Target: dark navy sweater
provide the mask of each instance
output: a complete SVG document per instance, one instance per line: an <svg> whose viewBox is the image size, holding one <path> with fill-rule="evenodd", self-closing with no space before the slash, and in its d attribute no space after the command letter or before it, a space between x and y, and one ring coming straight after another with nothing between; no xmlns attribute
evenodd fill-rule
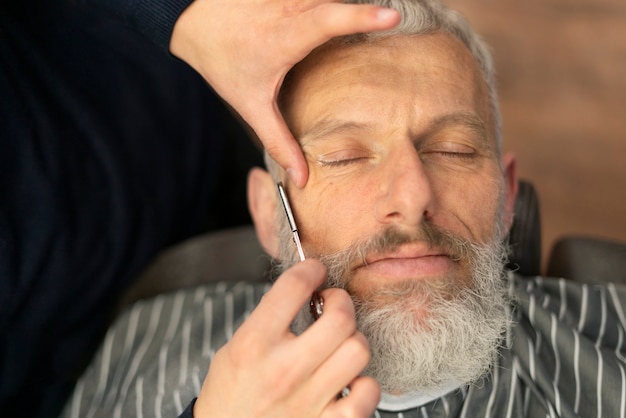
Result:
<svg viewBox="0 0 626 418"><path fill-rule="evenodd" d="M173 24L189 0L37 1L29 0L3 1L0 5L0 415L4 416L52 417L57 414L105 330L117 298L152 257L163 247L202 231L248 222L244 194L246 166L260 163L260 157L233 118L197 73L167 53Z"/></svg>

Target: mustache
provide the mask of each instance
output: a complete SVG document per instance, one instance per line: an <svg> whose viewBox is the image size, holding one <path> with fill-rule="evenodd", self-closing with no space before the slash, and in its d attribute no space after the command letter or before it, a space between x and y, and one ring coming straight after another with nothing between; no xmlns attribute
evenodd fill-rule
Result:
<svg viewBox="0 0 626 418"><path fill-rule="evenodd" d="M327 254L320 254L317 258L328 267L329 287L345 287L349 281L354 266L366 264L366 257L371 254L393 252L403 245L418 242L425 244L429 249L435 249L447 255L454 261L460 262L473 259L474 247L471 242L453 233L428 222L424 222L415 231L404 231L394 227L390 227L375 235L354 243L345 249L335 253Z"/></svg>

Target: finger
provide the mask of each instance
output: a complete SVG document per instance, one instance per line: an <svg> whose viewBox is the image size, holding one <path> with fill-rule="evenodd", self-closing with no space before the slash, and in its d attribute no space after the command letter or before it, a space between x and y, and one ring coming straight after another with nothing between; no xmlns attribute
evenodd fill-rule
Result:
<svg viewBox="0 0 626 418"><path fill-rule="evenodd" d="M296 338L292 339L290 345L292 352L299 353L299 357L307 359L308 363L302 363L300 373L307 376L313 375L320 365L336 354L337 350L348 340L354 337L356 330L356 325L352 301L345 291L338 289L329 289L322 292L324 300L324 314ZM343 384L349 382L357 373L344 377ZM367 341L364 345L368 356ZM304 315L310 315L306 311Z"/></svg>
<svg viewBox="0 0 626 418"><path fill-rule="evenodd" d="M295 265L283 273L268 292L264 296L256 308L242 326L245 331L255 334L261 332L264 339L275 340L281 338L290 331L290 325L297 313L308 301L312 293L322 284L326 277L326 267L317 260L309 259Z"/></svg>
<svg viewBox="0 0 626 418"><path fill-rule="evenodd" d="M323 417L339 416L362 417L371 417L380 401L381 393L380 387L376 381L370 377L357 377L349 386L350 394L346 397L340 398L329 406L324 412Z"/></svg>
<svg viewBox="0 0 626 418"><path fill-rule="evenodd" d="M366 367L370 359L370 355L369 346L365 337L360 333L355 333L353 336L345 340L332 354L329 358L325 361L314 371L307 389L315 396L324 399L332 400L360 374Z"/></svg>
<svg viewBox="0 0 626 418"><path fill-rule="evenodd" d="M354 306L352 300L345 290L333 288L324 290L320 294L324 300L324 310L323 315L304 332L297 341L298 349L321 362L330 355L347 339L355 334L356 330L356 324Z"/></svg>
<svg viewBox="0 0 626 418"><path fill-rule="evenodd" d="M400 21L400 14L395 10L372 5L354 5L338 3L324 3L299 16L296 23L302 38L310 42L308 46L311 49L334 37L356 33L378 31L390 29L397 25Z"/></svg>
<svg viewBox="0 0 626 418"><path fill-rule="evenodd" d="M253 113L254 117L249 118L247 121L253 128L270 156L282 167L286 170L291 179L298 188L302 188L306 184L308 177L308 167L302 151L299 144L293 137L275 103L269 112L265 112Z"/></svg>

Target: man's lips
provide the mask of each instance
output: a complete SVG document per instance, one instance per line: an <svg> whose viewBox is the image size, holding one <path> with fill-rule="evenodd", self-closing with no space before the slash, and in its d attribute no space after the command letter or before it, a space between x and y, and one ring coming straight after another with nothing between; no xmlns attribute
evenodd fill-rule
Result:
<svg viewBox="0 0 626 418"><path fill-rule="evenodd" d="M435 248L431 248L422 244L406 244L390 252L386 252L369 254L365 257L365 261L357 266L355 270L364 270L382 277L387 277L391 279L412 279L426 277L440 276L446 273L453 267L455 263L447 253Z"/></svg>
<svg viewBox="0 0 626 418"><path fill-rule="evenodd" d="M431 248L424 244L417 243L413 244L405 244L392 251L386 252L368 254L365 258L365 266L370 265L384 260L403 259L414 259L426 257L441 256L449 256L445 253L437 248Z"/></svg>

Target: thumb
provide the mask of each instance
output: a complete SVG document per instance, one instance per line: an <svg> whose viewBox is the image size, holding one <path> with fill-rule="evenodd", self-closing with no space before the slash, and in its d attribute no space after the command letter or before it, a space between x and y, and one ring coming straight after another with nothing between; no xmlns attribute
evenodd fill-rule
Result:
<svg viewBox="0 0 626 418"><path fill-rule="evenodd" d="M269 107L270 111L264 114L256 113L254 119L247 121L254 129L268 154L282 167L286 170L291 179L298 188L304 187L308 179L308 167L302 151L299 144L295 139L287 126L281 113L275 106Z"/></svg>

